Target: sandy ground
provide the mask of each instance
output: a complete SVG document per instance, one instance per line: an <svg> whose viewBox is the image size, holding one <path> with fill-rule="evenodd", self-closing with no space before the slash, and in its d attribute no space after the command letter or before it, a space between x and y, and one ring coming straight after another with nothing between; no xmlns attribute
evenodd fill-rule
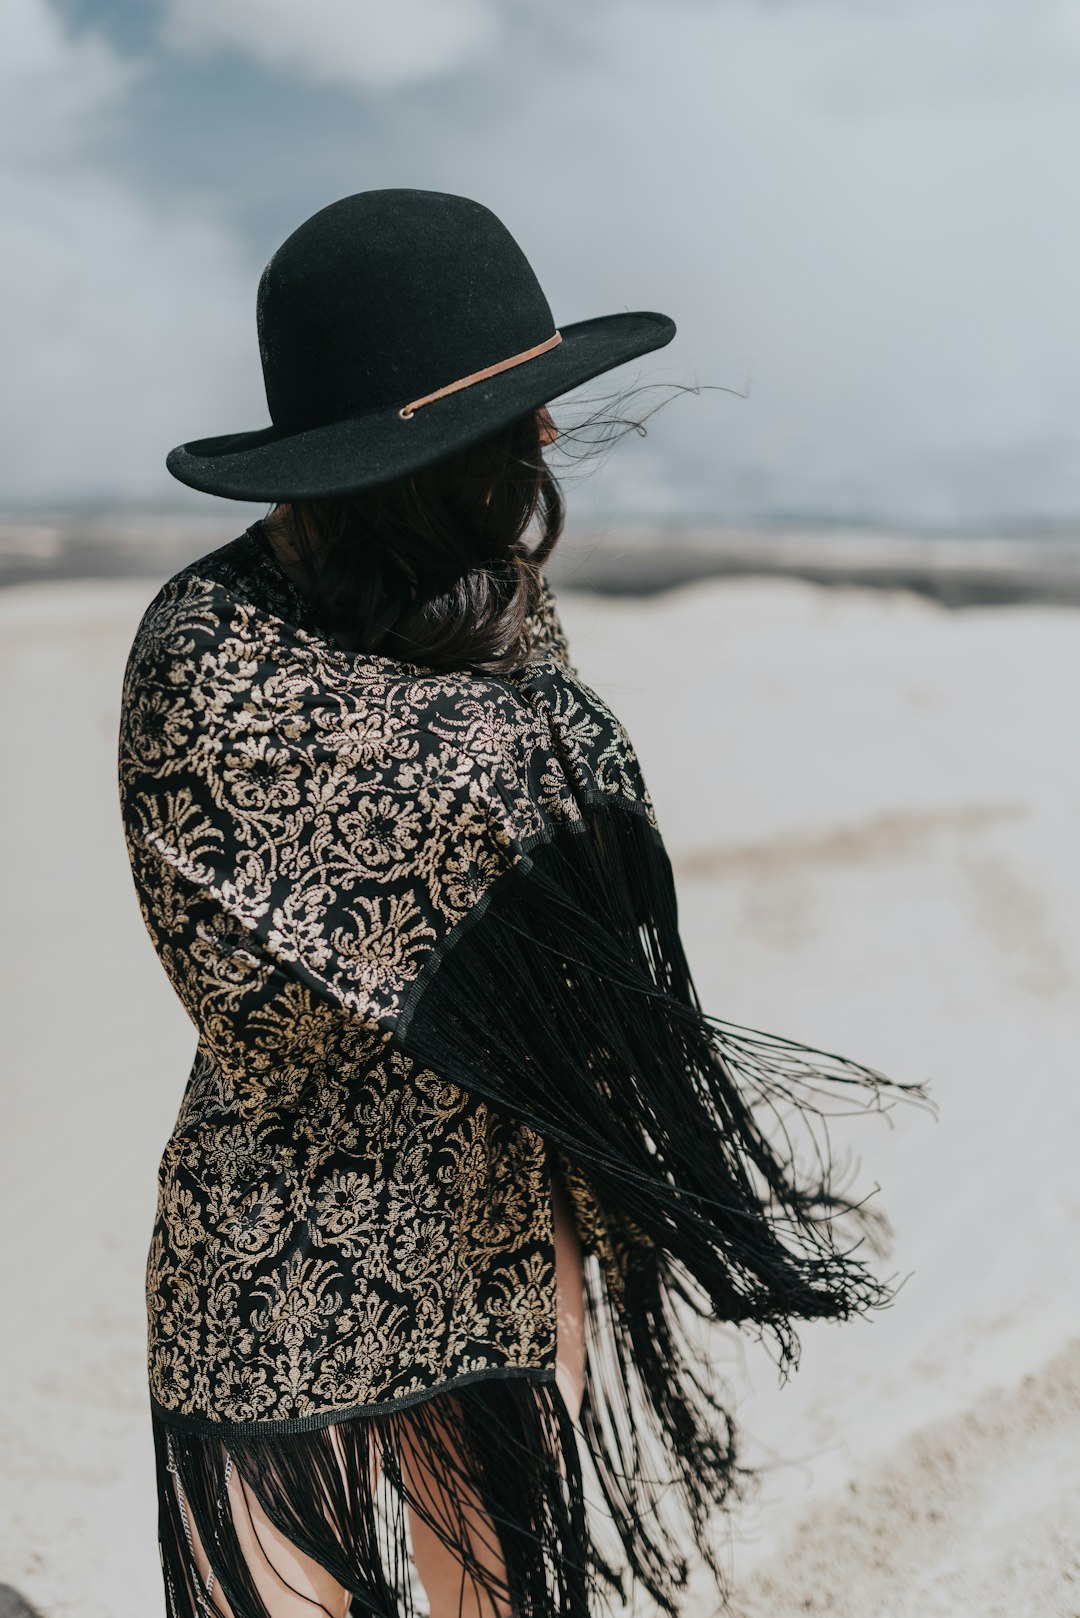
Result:
<svg viewBox="0 0 1080 1618"><path fill-rule="evenodd" d="M804 1327L801 1366L784 1387L762 1346L719 1330L715 1338L744 1434L744 1458L762 1465L760 1492L734 1524L718 1523L740 1618L991 1618L1075 1618L1080 1612L1080 996L1080 752L1077 745L1080 613L1047 605L949 611L909 594L752 579L713 581L634 603L563 593L563 615L581 671L630 726L676 866L684 937L704 1003L718 1015L851 1055L904 1078L930 1079L940 1118L909 1106L832 1125L837 1150L850 1146L897 1233L886 1273L907 1278L890 1309L843 1325ZM143 1272L160 1150L171 1128L195 1039L142 930L121 837L115 780L115 739L123 658L152 585L144 581L19 586L0 594L0 726L7 769L0 804L5 852L3 1246L0 1573L51 1618L149 1618L162 1611L144 1362ZM717 1611L701 1587L692 1612Z"/></svg>

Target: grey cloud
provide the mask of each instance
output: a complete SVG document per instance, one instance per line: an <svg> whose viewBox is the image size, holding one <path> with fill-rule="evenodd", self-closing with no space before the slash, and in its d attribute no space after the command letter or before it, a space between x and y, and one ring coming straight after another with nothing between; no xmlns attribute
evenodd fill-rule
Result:
<svg viewBox="0 0 1080 1618"><path fill-rule="evenodd" d="M238 0L169 0L166 15L166 37L172 45L192 51L238 50L275 69L284 69L320 82L341 83L364 89L386 89L452 72L490 47L501 35L502 9L497 0L340 0Z"/></svg>
<svg viewBox="0 0 1080 1618"><path fill-rule="evenodd" d="M1074 519L1080 511L1080 315L1074 289L1080 218L1072 169L1080 128L1080 102L1073 90L1080 30L1071 6L1010 0L915 0L903 7L806 0L797 6L670 0L555 0L502 6L498 26L428 79L363 93L311 86L311 66L266 77L266 96L245 101L244 149L265 152L237 171L222 108L222 62L200 82L220 122L201 168L163 166L153 186L125 180L99 134L130 115L129 64L108 53L85 58L53 27L51 94L77 109L63 150L44 129L8 184L7 216L18 220L20 263L8 262L8 351L26 382L2 427L18 453L6 485L30 499L84 486L144 498L177 495L159 464L168 445L190 434L245 428L266 421L252 321L257 272L275 245L308 212L348 190L389 183L441 187L481 198L505 219L531 257L562 323L619 308L661 308L680 324L674 345L604 382L703 382L737 390L677 398L574 494L579 509L753 517L808 515L951 526ZM255 179L264 202L258 229L238 225ZM24 18L47 16L44 0L15 0ZM317 41L324 55L343 42L331 31ZM180 71L163 49L153 70Z"/></svg>
<svg viewBox="0 0 1080 1618"><path fill-rule="evenodd" d="M41 0L12 0L11 49L0 58L0 99L5 126L18 121L17 156L0 179L0 210L5 220L5 250L0 259L0 339L7 380L0 405L0 500L9 505L123 498L156 501L174 497L162 461L168 445L195 430L229 430L237 416L260 422L265 408L246 361L251 271L230 232L201 210L167 195L148 200L111 175L101 147L124 109L133 74L100 37L70 38Z"/></svg>

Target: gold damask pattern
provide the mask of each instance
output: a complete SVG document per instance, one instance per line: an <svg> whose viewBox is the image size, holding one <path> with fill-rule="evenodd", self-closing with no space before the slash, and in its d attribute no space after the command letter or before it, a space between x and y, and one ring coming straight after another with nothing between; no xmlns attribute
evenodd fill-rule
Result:
<svg viewBox="0 0 1080 1618"><path fill-rule="evenodd" d="M198 1050L159 1170L157 1212L146 1268L150 1391L163 1412L211 1421L277 1423L401 1399L458 1378L555 1365L555 1274L547 1147L540 1135L407 1058L391 1044L399 1004L434 952L552 823L580 818L582 802L601 794L631 798L656 822L634 751L621 724L573 669L550 590L530 626L530 658L511 680L448 673L340 648L321 631L257 527L173 576L145 609L125 668L119 746L120 802L138 901L153 944L198 1033ZM598 1253L613 1293L621 1295L634 1227L602 1208L579 1167L559 1157L585 1249Z"/></svg>

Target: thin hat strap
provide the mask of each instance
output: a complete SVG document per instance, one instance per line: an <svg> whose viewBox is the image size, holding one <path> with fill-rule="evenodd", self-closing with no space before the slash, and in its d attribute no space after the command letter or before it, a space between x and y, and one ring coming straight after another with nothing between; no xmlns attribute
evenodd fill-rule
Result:
<svg viewBox="0 0 1080 1618"><path fill-rule="evenodd" d="M402 407L397 414L403 419L410 419L416 410L433 401L523 363L557 346L562 340L561 332L556 330L552 337L535 346L453 382Z"/></svg>

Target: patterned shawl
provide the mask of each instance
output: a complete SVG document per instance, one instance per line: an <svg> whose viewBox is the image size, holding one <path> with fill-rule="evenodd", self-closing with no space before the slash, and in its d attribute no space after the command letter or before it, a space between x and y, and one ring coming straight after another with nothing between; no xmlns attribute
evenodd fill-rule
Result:
<svg viewBox="0 0 1080 1618"><path fill-rule="evenodd" d="M832 1186L822 1120L830 1098L879 1107L887 1092L925 1100L924 1088L782 1037L725 1022L702 1011L680 941L672 874L649 793L626 728L574 669L550 590L530 626L530 654L509 679L344 651L319 627L257 527L171 577L142 614L125 671L119 755L120 803L139 905L154 946L199 1035L196 1057L159 1173L158 1211L147 1268L150 1385L155 1422L180 1451L194 1501L218 1479L205 1439L277 1440L411 1406L447 1387L505 1399L553 1381L556 1312L547 1154L557 1154L585 1249L600 1265L589 1277L589 1368L580 1430L631 1569L671 1611L677 1529L655 1526L660 1461L675 1469L678 1499L705 1555L707 1513L735 1484L733 1427L695 1360L687 1321L728 1321L771 1336L785 1369L797 1361L796 1319L837 1318L887 1303L892 1293L840 1239L863 1234L878 1253L884 1221ZM368 1610L397 1613L403 1591L372 1562ZM798 1168L798 1131L811 1143L814 1173ZM630 1404L643 1411L633 1443L622 1432Z"/></svg>

